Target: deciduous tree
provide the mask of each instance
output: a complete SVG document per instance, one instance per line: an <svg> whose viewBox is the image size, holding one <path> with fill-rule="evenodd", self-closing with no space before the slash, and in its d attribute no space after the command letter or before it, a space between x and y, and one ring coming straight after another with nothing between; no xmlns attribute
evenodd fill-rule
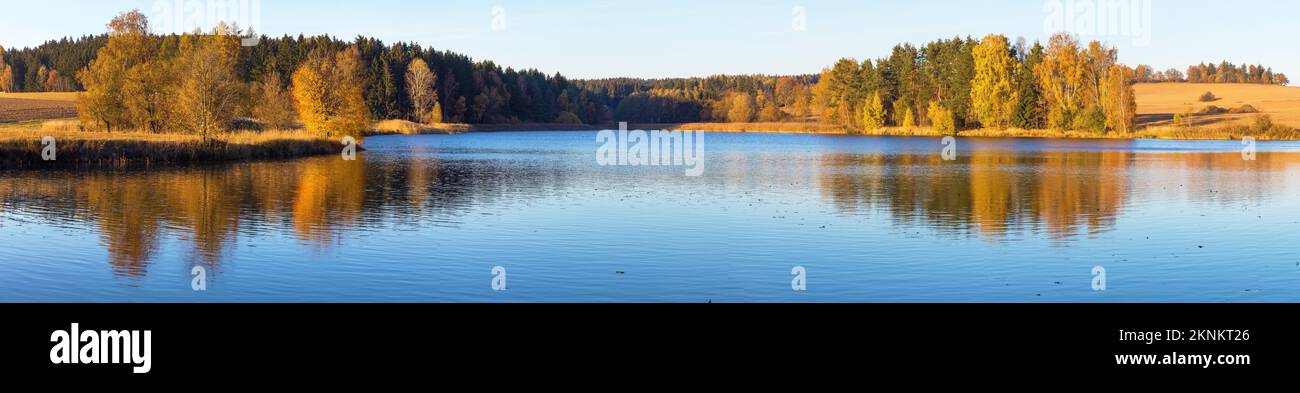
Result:
<svg viewBox="0 0 1300 393"><path fill-rule="evenodd" d="M970 97L973 111L980 123L987 127L1006 128L1010 126L1018 100L1018 92L1015 85L1017 64L1011 54L1008 39L1003 35L988 35L973 50L974 69L975 75L971 83Z"/></svg>
<svg viewBox="0 0 1300 393"><path fill-rule="evenodd" d="M207 35L186 35L181 42L177 67L179 79L175 91L179 125L188 132L197 134L206 139L229 129L243 89L236 72L239 43L236 32L223 24Z"/></svg>
<svg viewBox="0 0 1300 393"><path fill-rule="evenodd" d="M956 132L956 124L953 112L944 107L937 101L930 101L928 106L927 115L930 121L931 125L936 131L947 134Z"/></svg>
<svg viewBox="0 0 1300 393"><path fill-rule="evenodd" d="M337 136L342 135L359 136L370 125L369 112L364 101L359 73L361 61L358 50L354 47L334 53L319 50L311 54L293 75L293 93L296 109L302 121L307 128L324 134Z"/></svg>
<svg viewBox="0 0 1300 393"><path fill-rule="evenodd" d="M429 68L426 62L418 58L413 60L409 66L405 76L407 93L414 108L413 115L420 122L426 124L442 123L441 110L438 98L434 88L437 83L437 77Z"/></svg>
<svg viewBox="0 0 1300 393"><path fill-rule="evenodd" d="M1110 131L1125 133L1132 133L1135 127L1136 105L1134 90L1131 82L1134 75L1132 69L1122 65L1114 65L1109 70L1102 86L1102 106L1106 116L1106 126Z"/></svg>
<svg viewBox="0 0 1300 393"><path fill-rule="evenodd" d="M880 93L876 93L863 103L859 110L862 128L867 131L872 131L884 127L886 118L886 114L884 105L882 101Z"/></svg>
<svg viewBox="0 0 1300 393"><path fill-rule="evenodd" d="M280 74L274 71L264 75L255 87L255 97L256 103L253 110L253 116L260 121L267 127L274 129L286 129L293 125L296 115L293 110L293 97L285 90Z"/></svg>
<svg viewBox="0 0 1300 393"><path fill-rule="evenodd" d="M5 54L5 50L3 46L0 46L0 92L11 92L13 89L13 73L11 67L6 63L4 58Z"/></svg>
<svg viewBox="0 0 1300 393"><path fill-rule="evenodd" d="M129 70L151 59L153 51L149 44L148 25L147 18L137 9L119 15L109 22L109 37L106 45L99 50L94 60L84 69L77 74L86 91L79 96L77 102L79 116L82 120L83 125L111 130L132 126L126 107L126 96L123 89Z"/></svg>
<svg viewBox="0 0 1300 393"><path fill-rule="evenodd" d="M753 120L755 113L755 104L753 96L746 93L735 93L732 95L730 108L726 116L730 122L749 122Z"/></svg>

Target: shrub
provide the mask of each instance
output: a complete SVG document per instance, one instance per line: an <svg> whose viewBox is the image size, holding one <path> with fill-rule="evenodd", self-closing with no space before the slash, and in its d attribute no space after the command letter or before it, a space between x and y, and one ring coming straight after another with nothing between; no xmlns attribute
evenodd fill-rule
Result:
<svg viewBox="0 0 1300 393"><path fill-rule="evenodd" d="M880 95L877 93L867 100L860 109L860 113L863 129L867 131L872 131L881 128L885 125L885 118L886 114L884 108Z"/></svg>
<svg viewBox="0 0 1300 393"><path fill-rule="evenodd" d="M1256 108L1249 104L1245 104L1237 108L1233 108L1228 112L1235 114L1241 114L1256 113L1260 112Z"/></svg>
<svg viewBox="0 0 1300 393"><path fill-rule="evenodd" d="M581 119L575 114L567 111L563 111L559 113L554 121L555 123L564 124L583 124Z"/></svg>
<svg viewBox="0 0 1300 393"><path fill-rule="evenodd" d="M930 101L927 114L933 128L938 132L947 134L951 133L955 133L956 129L955 118L951 111L943 107L936 101Z"/></svg>
<svg viewBox="0 0 1300 393"><path fill-rule="evenodd" d="M1211 92L1207 91L1197 99L1201 102L1209 102L1218 101L1216 100L1220 99Z"/></svg>
<svg viewBox="0 0 1300 393"><path fill-rule="evenodd" d="M1199 110L1196 114L1207 115L1215 115L1227 113L1230 111L1226 109L1221 107L1210 105Z"/></svg>
<svg viewBox="0 0 1300 393"><path fill-rule="evenodd" d="M1272 120L1271 116L1267 114L1260 114L1255 117L1252 127L1253 131L1258 132L1266 132L1273 131L1276 127Z"/></svg>
<svg viewBox="0 0 1300 393"><path fill-rule="evenodd" d="M1100 108L1095 108L1078 113L1071 125L1071 129L1089 131L1097 133L1104 133L1106 129L1106 119L1104 111Z"/></svg>

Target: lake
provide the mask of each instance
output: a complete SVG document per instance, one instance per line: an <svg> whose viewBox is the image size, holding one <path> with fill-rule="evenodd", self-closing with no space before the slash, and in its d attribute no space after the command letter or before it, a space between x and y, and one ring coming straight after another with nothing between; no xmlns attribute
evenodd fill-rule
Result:
<svg viewBox="0 0 1300 393"><path fill-rule="evenodd" d="M160 168L2 172L0 181L0 302L1095 302L1300 302L1300 142L1259 142L1254 160L1244 160L1239 141L957 139L956 160L944 160L939 138L706 133L702 175L688 177L681 166L599 166L597 132L496 132L447 135L370 137L354 162L331 156L293 160ZM206 291L191 289L196 267L204 273ZM1096 266L1104 271L1105 290L1094 290ZM792 289L795 278L804 280L806 291ZM494 280L503 278L506 290L494 291Z"/></svg>

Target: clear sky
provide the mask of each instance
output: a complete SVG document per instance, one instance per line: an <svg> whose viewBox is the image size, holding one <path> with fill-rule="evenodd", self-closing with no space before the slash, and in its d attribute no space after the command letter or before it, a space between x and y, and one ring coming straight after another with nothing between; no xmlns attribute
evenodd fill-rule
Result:
<svg viewBox="0 0 1300 393"><path fill-rule="evenodd" d="M349 39L362 34L387 41L410 41L520 68L535 68L548 73L559 72L573 78L614 77L672 77L749 73L785 74L814 73L841 57L882 58L898 42L923 43L937 38L995 33L1044 41L1054 26L1077 32L1084 41L1098 39L1120 48L1121 62L1184 70L1188 64L1226 59L1235 63L1261 63L1300 77L1300 53L1293 44L1300 35L1300 2L1279 0L1243 0L1232 2L1205 0L953 0L768 1L764 0L540 1L260 0L260 8L245 23L267 34L328 34ZM157 30L209 16L206 12L185 12L189 4L204 6L231 0L74 0L8 1L0 10L0 46L13 47L33 46L48 39L104 32L104 24L118 12L137 7L148 15ZM1109 23L1108 3L1123 5L1123 11L1113 7L1118 23ZM159 17L160 4L183 10ZM1107 25L1125 25L1112 33Z"/></svg>

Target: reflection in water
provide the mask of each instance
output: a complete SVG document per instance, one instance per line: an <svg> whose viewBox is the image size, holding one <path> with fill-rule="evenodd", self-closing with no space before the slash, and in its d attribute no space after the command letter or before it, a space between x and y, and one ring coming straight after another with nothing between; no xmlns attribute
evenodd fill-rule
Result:
<svg viewBox="0 0 1300 393"><path fill-rule="evenodd" d="M842 212L869 214L883 209L895 224L921 226L962 233L976 233L989 239L1002 239L1024 229L1063 241L1075 236L1099 234L1113 227L1135 189L1162 188L1168 192L1187 192L1194 200L1225 200L1257 199L1278 193L1285 185L1286 166L1300 163L1296 154L1260 154L1255 161L1243 161L1239 153L1179 153L1157 154L1116 151L1048 151L974 150L950 163L935 156L834 154L823 157L820 182L825 196Z"/></svg>
<svg viewBox="0 0 1300 393"><path fill-rule="evenodd" d="M584 143L567 154L532 150L465 154L452 161L439 156L449 151L423 146L406 147L398 154L375 154L348 162L332 156L279 162L244 163L167 169L45 173L18 172L0 175L0 214L96 228L115 275L144 278L167 233L178 234L188 246L190 262L219 273L239 238L270 232L292 234L302 248L320 253L341 246L352 232L380 226L456 226L455 217L501 200L519 204L539 195L577 195L594 189L643 186L718 192L716 184L755 184L786 189L793 196L801 179L784 178L788 161L745 158L748 153L725 152L713 154L715 172L706 172L706 184L675 176L626 179L598 179ZM1024 236L1041 236L1067 245L1073 238L1094 236L1112 229L1138 193L1173 194L1209 204L1265 199L1282 193L1287 167L1298 163L1296 154L1260 153L1257 161L1243 161L1237 153L1140 153L1121 149L1029 150L978 148L966 151L956 162L942 161L937 154L839 151L814 152L809 180L820 188L821 197L843 215L883 215L892 226L935 230L997 241ZM625 183L598 185L601 180Z"/></svg>
<svg viewBox="0 0 1300 393"><path fill-rule="evenodd" d="M390 216L416 221L443 214L457 214L465 203L477 203L471 199L492 198L501 183L530 187L555 176L533 176L519 172L520 179L489 182L460 173L440 172L437 161L417 159L370 162L341 160L336 157L319 157L291 161L207 166L190 168L72 173L16 173L0 177L0 211L33 214L45 219L93 222L116 274L126 276L144 276L165 230L181 234L190 246L192 262L215 272L242 230L250 235L269 230L291 230L302 246L320 251L339 244L345 232L368 224L365 219ZM479 173L480 177L500 174Z"/></svg>

